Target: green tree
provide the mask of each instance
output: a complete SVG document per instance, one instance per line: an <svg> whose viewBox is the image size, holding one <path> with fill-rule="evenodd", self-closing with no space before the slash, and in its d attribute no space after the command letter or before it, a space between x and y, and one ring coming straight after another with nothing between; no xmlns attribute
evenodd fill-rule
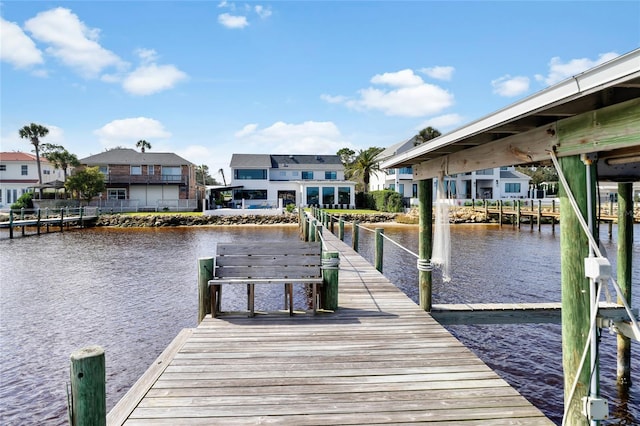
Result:
<svg viewBox="0 0 640 426"><path fill-rule="evenodd" d="M88 204L91 200L94 197L105 190L104 174L99 171L99 167L89 167L77 171L68 178L65 183L65 189L69 192L76 195L78 200L83 199Z"/></svg>
<svg viewBox="0 0 640 426"><path fill-rule="evenodd" d="M38 182L41 186L42 182L42 174L40 156L40 138L44 137L48 134L49 130L45 127L39 124L31 123L31 124L20 129L19 132L20 138L24 139L28 139L34 147L35 151L37 166L38 178ZM42 196L42 188L40 188L40 199Z"/></svg>
<svg viewBox="0 0 640 426"><path fill-rule="evenodd" d="M55 169L61 169L63 172L65 181L67 180L69 167L76 167L80 166L80 162L75 154L73 154L68 151L61 145L47 144L42 144L42 148L43 156L53 165Z"/></svg>
<svg viewBox="0 0 640 426"><path fill-rule="evenodd" d="M195 170L196 174L196 182L201 183L204 185L216 185L219 183L210 175L208 166L203 164L203 165L196 166Z"/></svg>
<svg viewBox="0 0 640 426"><path fill-rule="evenodd" d="M141 152L144 153L146 149L151 149L151 144L145 140L140 140L136 143L136 147L139 148L140 148Z"/></svg>
<svg viewBox="0 0 640 426"><path fill-rule="evenodd" d="M441 136L441 132L438 130L430 126L429 126L421 130L416 136L416 140L414 144L416 146L435 138Z"/></svg>
<svg viewBox="0 0 640 426"><path fill-rule="evenodd" d="M371 174L380 171L379 165L379 161L377 157L383 150L383 148L375 147L371 147L364 150L359 150L352 162L347 167L348 176L361 182L363 186L363 192L367 193L370 180Z"/></svg>

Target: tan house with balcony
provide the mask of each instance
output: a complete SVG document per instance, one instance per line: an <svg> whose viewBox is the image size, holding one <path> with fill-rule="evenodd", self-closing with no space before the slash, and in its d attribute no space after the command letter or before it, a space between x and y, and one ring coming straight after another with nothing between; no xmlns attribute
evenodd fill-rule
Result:
<svg viewBox="0 0 640 426"><path fill-rule="evenodd" d="M198 195L203 188L198 188L195 176L195 165L181 157L173 153L139 152L132 149L112 149L99 154L80 159L82 167L98 167L105 177L106 191L101 194L100 198L91 203L102 207L126 210L195 210L198 206Z"/></svg>

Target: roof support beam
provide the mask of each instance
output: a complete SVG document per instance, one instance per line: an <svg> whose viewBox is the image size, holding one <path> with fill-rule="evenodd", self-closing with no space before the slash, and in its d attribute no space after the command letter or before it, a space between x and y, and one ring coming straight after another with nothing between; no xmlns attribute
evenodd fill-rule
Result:
<svg viewBox="0 0 640 426"><path fill-rule="evenodd" d="M447 175L470 172L477 170L505 166L532 163L549 159L549 152L554 148L559 157L614 150L623 148L640 151L640 98L628 101L571 117L522 133L497 140L414 165L414 180L437 177L442 170Z"/></svg>

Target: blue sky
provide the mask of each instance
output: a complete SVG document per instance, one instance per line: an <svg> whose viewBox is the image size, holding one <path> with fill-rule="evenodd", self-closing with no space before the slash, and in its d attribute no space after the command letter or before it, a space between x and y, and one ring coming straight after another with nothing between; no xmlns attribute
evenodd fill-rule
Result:
<svg viewBox="0 0 640 426"><path fill-rule="evenodd" d="M428 125L446 133L618 55L640 47L640 1L533 2L331 1L214 2L210 1L2 1L0 8L0 84L1 151L30 151L31 145L18 137L18 129L32 122L48 126L50 133L42 142L59 143L80 158L117 146L134 148L138 139L148 140L152 152L175 152L191 162L209 166L212 176L222 167L226 173L232 153L334 154L341 148L363 149L373 146L385 147L409 138Z"/></svg>

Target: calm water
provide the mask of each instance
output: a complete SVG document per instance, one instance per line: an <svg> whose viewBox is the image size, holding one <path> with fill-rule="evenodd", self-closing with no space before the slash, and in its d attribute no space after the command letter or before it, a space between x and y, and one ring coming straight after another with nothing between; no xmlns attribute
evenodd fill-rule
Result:
<svg viewBox="0 0 640 426"><path fill-rule="evenodd" d="M151 229L95 229L8 239L6 233L0 235L0 423L10 425L35 424L55 425L66 424L66 388L68 381L70 353L85 346L97 344L105 348L107 367L107 408L111 409L183 327L195 327L197 312L197 258L211 256L213 243L240 240L277 240L297 238L297 227L254 227ZM547 226L542 233L489 226L466 226L452 227L452 282L443 285L436 273L434 303L560 301L559 233L554 236ZM509 382L558 423L562 413L562 382L560 325L479 326L451 326L452 332ZM634 343L633 378L635 384L628 396L620 398L615 387L615 337L605 332L602 339L602 388L616 419L606 424L640 424L640 344ZM388 243L385 247L384 273L415 301L417 297L415 259ZM385 234L417 252L417 226L394 226L385 228ZM360 231L360 252L369 260L373 259L372 233ZM640 227L635 227L634 284L640 282ZM615 229L613 239L603 236L609 256L615 256ZM262 308L278 307L282 295L277 295ZM634 291L634 306L640 306L640 291Z"/></svg>

